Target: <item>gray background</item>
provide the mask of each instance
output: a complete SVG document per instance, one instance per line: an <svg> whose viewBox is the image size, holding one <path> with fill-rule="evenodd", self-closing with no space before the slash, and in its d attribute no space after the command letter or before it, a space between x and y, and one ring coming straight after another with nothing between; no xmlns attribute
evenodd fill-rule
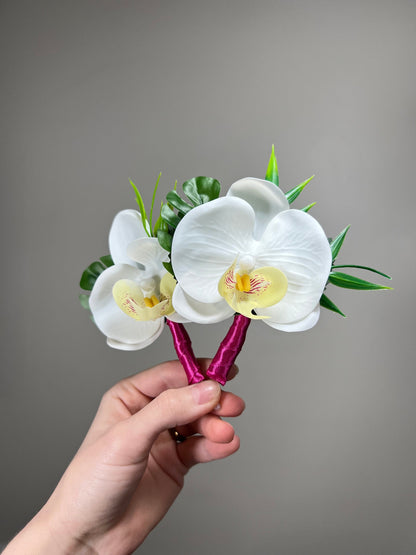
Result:
<svg viewBox="0 0 416 555"><path fill-rule="evenodd" d="M79 275L86 265L107 251L107 233L116 211L136 205L127 179L132 176L149 204L156 175L162 170L161 193L195 175L211 175L221 180L224 192L233 181L247 175L263 177L272 143L276 143L282 187L286 191L313 173L317 176L296 206L318 201L313 213L332 237L350 222L352 226L339 261L373 265L393 275L394 292L352 292L333 288L331 297L349 314L346 320L326 311L313 331L295 335L276 332L259 322L253 324L238 362L242 371L231 387L247 401L247 411L236 423L242 449L230 459L193 469L180 499L139 551L144 554L400 554L416 553L416 375L414 361L415 268L414 245L414 212L416 3L412 1L209 1L2 1L0 5L1 111L2 367L1 378L1 498L0 541L6 541L45 501L81 441L103 393L120 378L175 356L167 331L144 352L124 353L110 350L77 302ZM198 355L213 354L229 323L212 326L188 326Z"/></svg>

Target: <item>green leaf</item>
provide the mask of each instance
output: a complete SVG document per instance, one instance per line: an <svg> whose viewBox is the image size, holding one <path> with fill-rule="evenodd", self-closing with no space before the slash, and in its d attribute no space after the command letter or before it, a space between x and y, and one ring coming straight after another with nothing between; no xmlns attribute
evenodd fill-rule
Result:
<svg viewBox="0 0 416 555"><path fill-rule="evenodd" d="M110 254L103 256L99 259L106 267L110 267L114 265L114 262Z"/></svg>
<svg viewBox="0 0 416 555"><path fill-rule="evenodd" d="M279 186L279 182L278 167L274 149L274 145L273 143L271 153L266 173L265 179L273 183L277 186Z"/></svg>
<svg viewBox="0 0 416 555"><path fill-rule="evenodd" d="M150 234L147 225L147 216L143 200L136 186L131 179L129 181L131 185L135 192L136 197L136 201L139 207L140 212L142 220L142 224L144 228L147 235L150 236Z"/></svg>
<svg viewBox="0 0 416 555"><path fill-rule="evenodd" d="M339 252L344 241L346 235L350 227L350 225L348 225L335 239L330 241L330 245L331 249L333 262L334 262Z"/></svg>
<svg viewBox="0 0 416 555"><path fill-rule="evenodd" d="M101 262L95 261L86 268L81 276L80 285L81 288L88 291L91 291L94 285L96 280L101 273L106 269L105 265Z"/></svg>
<svg viewBox="0 0 416 555"><path fill-rule="evenodd" d="M296 198L297 198L306 186L315 176L313 174L312 176L303 182L286 193L285 195L290 205Z"/></svg>
<svg viewBox="0 0 416 555"><path fill-rule="evenodd" d="M184 215L192 209L193 207L187 203L180 197L176 191L171 191L166 195L166 199L169 203L171 205L180 212Z"/></svg>
<svg viewBox="0 0 416 555"><path fill-rule="evenodd" d="M220 193L220 183L215 179L210 177L200 176L191 179L183 183L182 187L185 194L192 203L196 206L218 198Z"/></svg>
<svg viewBox="0 0 416 555"><path fill-rule="evenodd" d="M89 295L85 294L80 294L79 297L79 301L81 305L84 309L89 309Z"/></svg>
<svg viewBox="0 0 416 555"><path fill-rule="evenodd" d="M302 209L302 211L307 212L309 212L310 209L316 205L316 202L314 202L310 204Z"/></svg>
<svg viewBox="0 0 416 555"><path fill-rule="evenodd" d="M328 281L334 285L345 288L359 290L373 290L390 289L392 288L372 283L341 272L331 272L328 277Z"/></svg>
<svg viewBox="0 0 416 555"><path fill-rule="evenodd" d="M174 272L172 266L170 262L164 262L162 263L166 270L174 276Z"/></svg>
<svg viewBox="0 0 416 555"><path fill-rule="evenodd" d="M320 304L322 307L335 312L343 316L344 317L346 317L346 315L324 294L323 293L320 300Z"/></svg>
<svg viewBox="0 0 416 555"><path fill-rule="evenodd" d="M370 267L359 265L344 264L342 265L333 265L332 268L355 268L362 269L368 271L373 272L384 277L388 279L393 279L388 275L382 272L377 270Z"/></svg>
<svg viewBox="0 0 416 555"><path fill-rule="evenodd" d="M172 240L172 235L169 234L169 232L159 229L157 233L157 238L162 248L163 248L170 253L171 252Z"/></svg>
<svg viewBox="0 0 416 555"><path fill-rule="evenodd" d="M161 172L160 172L157 179L153 192L152 200L151 205L150 216L149 223L150 227L150 231L151 231L153 226L152 227L153 211L156 194L161 176Z"/></svg>
<svg viewBox="0 0 416 555"><path fill-rule="evenodd" d="M172 209L166 204L165 203L162 207L161 212L161 216L164 221L168 224L174 228L176 228L180 221L180 217L174 213Z"/></svg>

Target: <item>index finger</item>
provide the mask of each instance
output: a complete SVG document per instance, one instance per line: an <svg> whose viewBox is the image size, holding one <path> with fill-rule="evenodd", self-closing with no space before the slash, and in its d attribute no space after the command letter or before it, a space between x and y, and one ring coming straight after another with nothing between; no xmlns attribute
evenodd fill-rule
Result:
<svg viewBox="0 0 416 555"><path fill-rule="evenodd" d="M152 398L156 397L165 390L179 388L188 385L187 378L181 363L177 360L172 360L160 364L152 368L126 378L114 386L116 388L120 385L125 385L127 381L136 389L148 397ZM210 358L197 358L202 373L205 375L208 368L211 362ZM238 373L238 367L233 364L228 376L229 380L233 379Z"/></svg>

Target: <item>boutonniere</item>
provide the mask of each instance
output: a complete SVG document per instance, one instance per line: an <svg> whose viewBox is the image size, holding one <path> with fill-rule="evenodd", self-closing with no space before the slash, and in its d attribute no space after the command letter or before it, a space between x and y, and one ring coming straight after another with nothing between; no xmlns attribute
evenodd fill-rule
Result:
<svg viewBox="0 0 416 555"><path fill-rule="evenodd" d="M216 179L201 176L185 181L181 196L176 187L167 194L156 219L154 214L160 174L155 185L150 210L147 214L140 192L132 181L139 210L124 210L116 215L109 233L109 254L90 264L82 275L80 285L87 292L80 295L81 304L90 310L94 321L111 347L127 350L143 349L157 339L166 323L172 333L175 349L191 384L203 380L184 323L213 324L234 316L230 329L220 346L207 372L207 377L224 385L229 371L243 345L248 327L252 320L259 320L278 331L289 332L306 331L318 323L321 307L346 316L327 295L327 287L332 286L361 290L381 290L389 287L361 279L344 271L354 269L364 270L391 279L387 274L363 265L338 263L338 256L349 228L345 227L334 239L328 238L318 221L309 213L315 203L297 210L291 206L313 177L284 193L280 187L277 162L273 147L265 178L243 178L232 184L224 196L220 196L220 184Z"/></svg>

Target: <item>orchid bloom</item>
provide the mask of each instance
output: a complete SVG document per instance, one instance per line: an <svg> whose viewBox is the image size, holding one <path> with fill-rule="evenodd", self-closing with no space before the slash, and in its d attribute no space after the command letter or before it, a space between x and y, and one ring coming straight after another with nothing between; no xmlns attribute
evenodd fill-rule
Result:
<svg viewBox="0 0 416 555"><path fill-rule="evenodd" d="M139 212L132 210L125 210L118 213L113 222L109 236L110 253L115 264L100 274L96 281L90 296L89 303L95 323L102 333L107 336L108 346L124 350L135 350L144 348L156 340L163 330L165 316L176 320L171 298L177 281L164 269L163 262L168 262L168 254L159 244L156 238L150 238L146 235Z"/></svg>
<svg viewBox="0 0 416 555"><path fill-rule="evenodd" d="M289 208L289 204L283 192L271 182L253 178L246 178L233 183L226 196L196 207L187 213L176 228L172 246L172 264L178 284L173 294L173 305L176 311L196 322L205 323L209 321L204 312L197 309L201 304L212 308L211 321L220 321L236 312L252 319L261 319L275 329L286 331L302 331L313 327L318 320L320 309L319 302L328 278L332 261L331 250L325 234L319 223L311 216L305 212Z"/></svg>

